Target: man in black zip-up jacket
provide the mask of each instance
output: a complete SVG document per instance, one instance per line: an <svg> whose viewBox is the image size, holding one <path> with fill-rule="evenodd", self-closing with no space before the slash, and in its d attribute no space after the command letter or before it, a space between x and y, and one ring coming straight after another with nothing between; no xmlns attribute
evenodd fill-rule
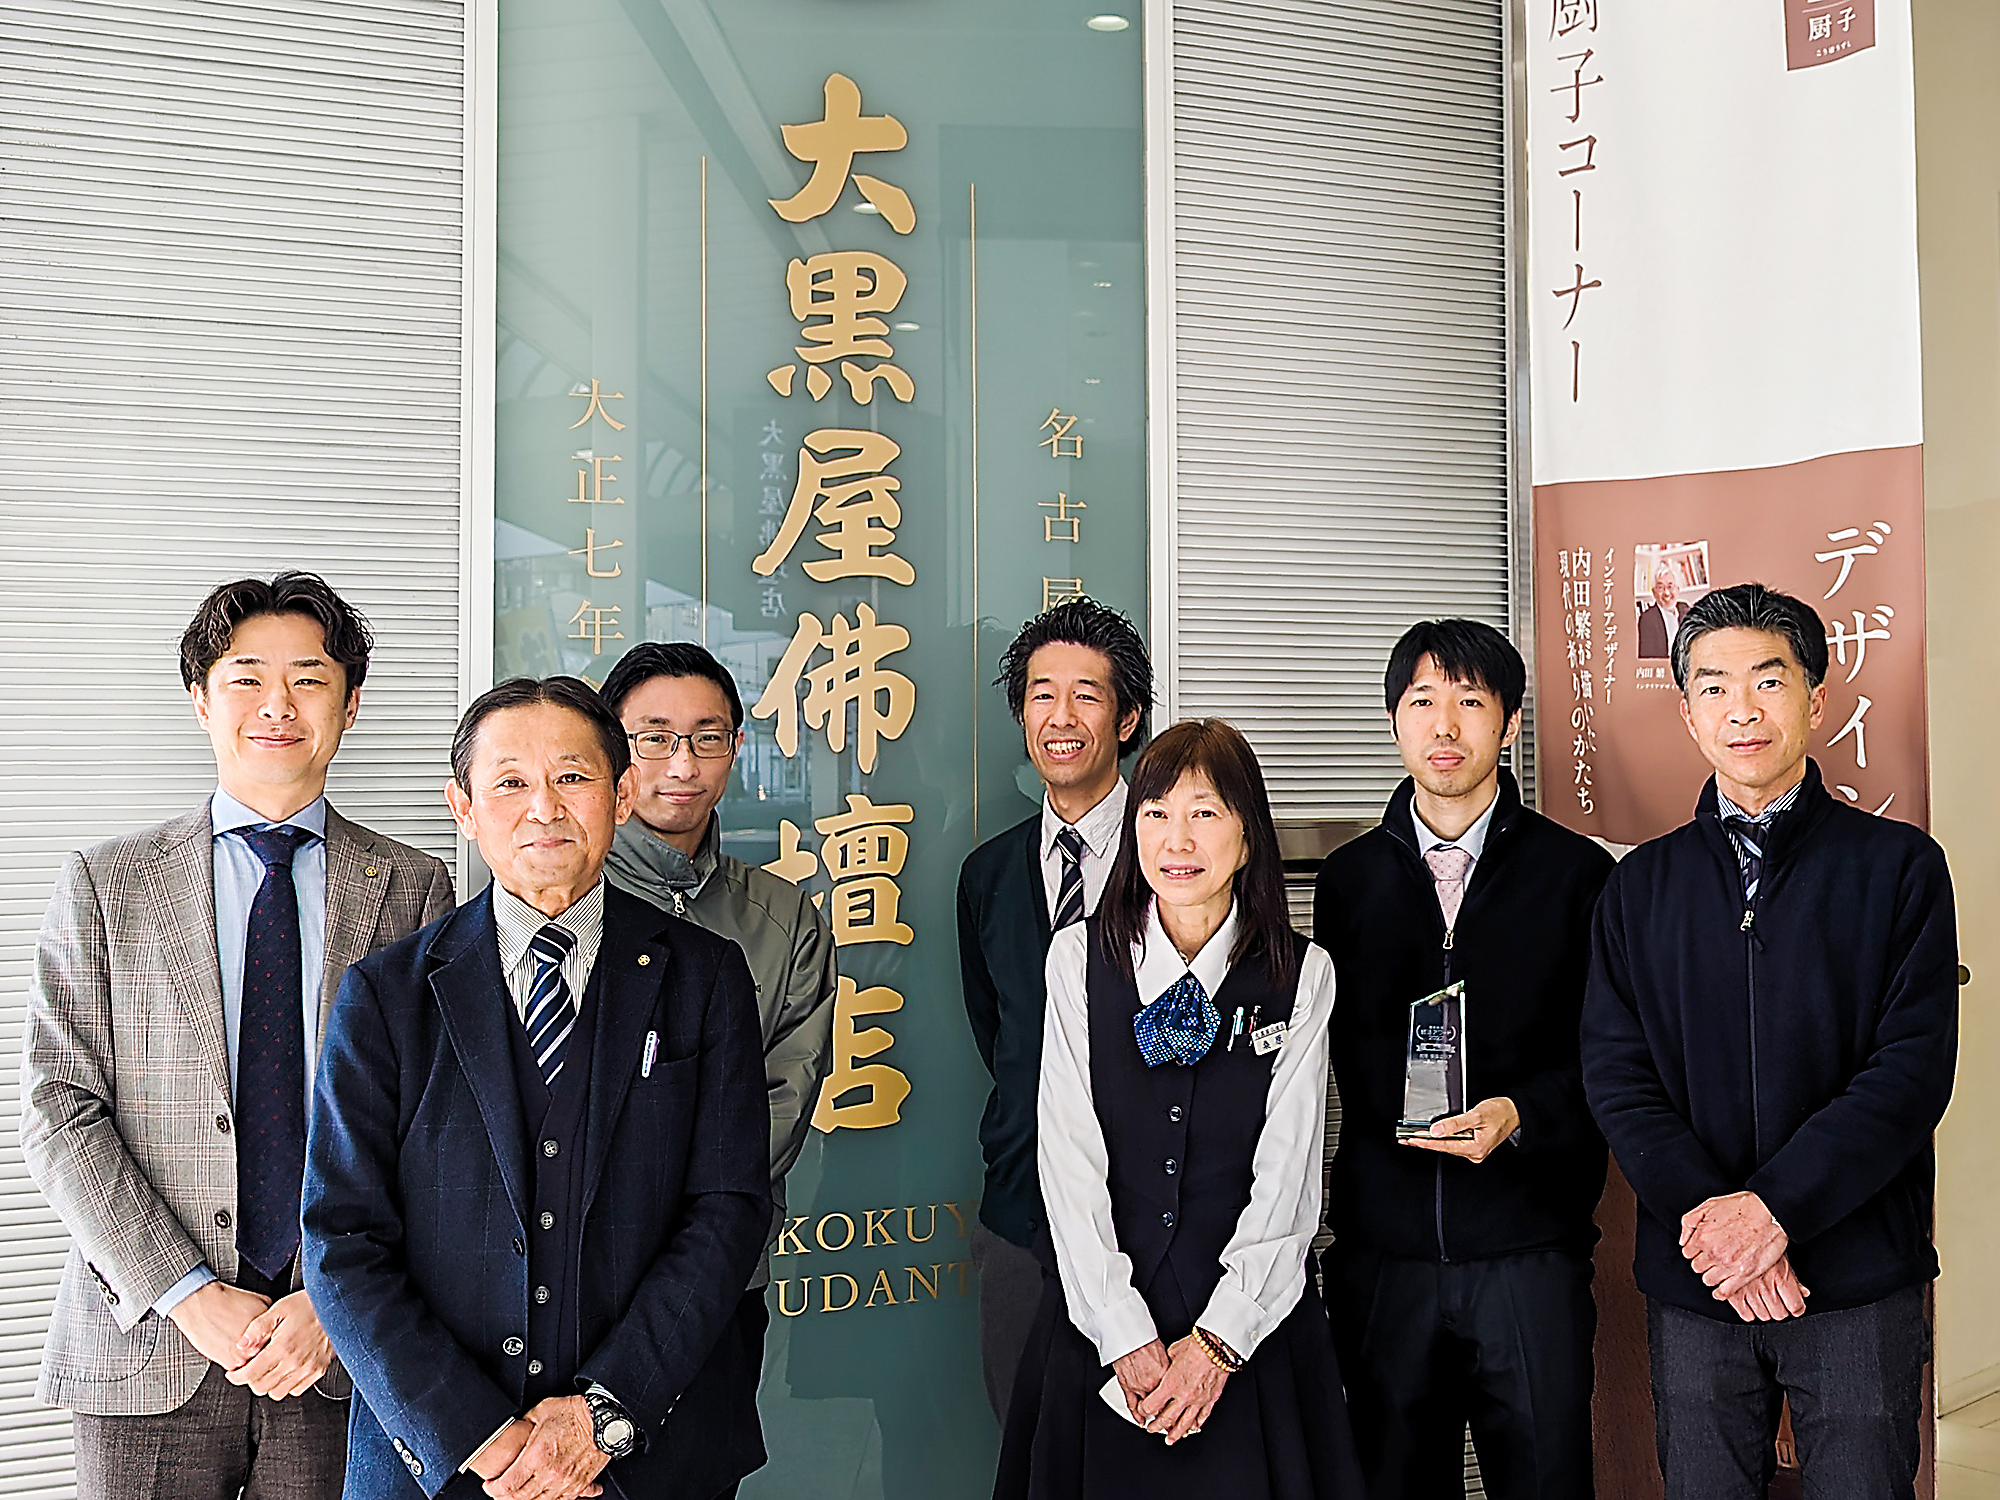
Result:
<svg viewBox="0 0 2000 1500"><path fill-rule="evenodd" d="M1583 1099L1577 1039L1593 908L1613 862L1599 846L1528 809L1498 757L1515 736L1526 671L1516 650L1493 628L1467 620L1418 624L1393 650L1385 686L1393 731L1410 777L1392 795L1380 826L1331 853L1315 887L1314 938L1335 960L1338 991L1330 1044L1342 1112L1327 1218L1336 1239L1323 1268L1360 1453L1373 1500L1425 1500L1461 1494L1464 1431L1470 1422L1487 1492L1498 1500L1564 1500L1591 1495L1592 1215L1605 1180L1607 1153ZM1404 1101L1410 1005L1457 979L1465 982L1466 1115L1432 1127L1441 1136L1470 1125L1474 1139L1413 1145L1396 1139Z"/></svg>
<svg viewBox="0 0 2000 1500"><path fill-rule="evenodd" d="M1923 1287L1939 1270L1932 1242L1933 1131L1949 1100L1955 1059L1957 954L1951 886L1941 849L1920 830L1840 803L1804 752L1825 711L1826 632L1811 606L1756 584L1715 591L1693 607L1674 646L1685 720L1715 770L1690 823L1631 852L1613 875L1599 909L1583 1033L1585 1084L1593 1110L1639 1200L1636 1275L1648 1297L1659 1449L1669 1495L1714 1500L1761 1496L1770 1476L1780 1391L1789 1395L1808 1491L1821 1496L1910 1496L1917 1464L1921 1371L1927 1347Z"/></svg>

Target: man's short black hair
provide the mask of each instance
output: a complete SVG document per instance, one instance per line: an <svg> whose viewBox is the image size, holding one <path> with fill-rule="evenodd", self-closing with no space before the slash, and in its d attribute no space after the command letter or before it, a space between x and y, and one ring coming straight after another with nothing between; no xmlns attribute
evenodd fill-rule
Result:
<svg viewBox="0 0 2000 1500"><path fill-rule="evenodd" d="M1715 589L1691 605L1674 638L1671 659L1676 685L1686 693L1690 669L1689 660L1692 644L1706 634L1725 629L1739 628L1763 631L1783 637L1805 675L1808 689L1818 687L1827 676L1829 653L1825 623L1810 604L1760 583L1747 583Z"/></svg>
<svg viewBox="0 0 2000 1500"><path fill-rule="evenodd" d="M699 677L708 679L722 691L729 705L732 729L741 730L745 714L738 689L729 671L705 647L689 642L641 642L628 650L607 675L599 692L614 715L622 715L623 702L636 688L658 677Z"/></svg>
<svg viewBox="0 0 2000 1500"><path fill-rule="evenodd" d="M185 688L205 686L210 668L226 654L236 629L248 619L269 615L297 614L313 620L322 628L325 653L344 670L346 690L351 693L363 684L373 641L367 621L317 574L289 569L268 580L245 578L216 587L202 602L180 640L180 668Z"/></svg>
<svg viewBox="0 0 2000 1500"><path fill-rule="evenodd" d="M1126 756L1145 741L1153 698L1152 670L1145 644L1127 614L1082 596L1056 605L1028 621L1003 655L995 682L1005 689L1010 710L1017 722L1024 722L1030 660L1037 649L1050 644L1069 644L1100 652L1111 664L1111 685L1118 720L1136 708L1140 713L1132 733L1120 741L1119 753Z"/></svg>
<svg viewBox="0 0 2000 1500"><path fill-rule="evenodd" d="M1510 721L1520 709L1525 695L1526 671L1522 655L1500 631L1483 622L1462 618L1421 621L1409 628L1392 649L1385 675L1386 707L1392 718L1415 677L1420 661L1430 655L1451 681L1477 684L1500 698L1505 718Z"/></svg>
<svg viewBox="0 0 2000 1500"><path fill-rule="evenodd" d="M468 707L456 728L451 750L451 771L461 790L470 795L470 772L479 726L487 717L504 710L546 703L571 710L585 719L594 729L610 762L613 782L619 779L631 765L631 749L621 722L594 688L577 677L561 675L540 679L521 677L508 680L485 692Z"/></svg>

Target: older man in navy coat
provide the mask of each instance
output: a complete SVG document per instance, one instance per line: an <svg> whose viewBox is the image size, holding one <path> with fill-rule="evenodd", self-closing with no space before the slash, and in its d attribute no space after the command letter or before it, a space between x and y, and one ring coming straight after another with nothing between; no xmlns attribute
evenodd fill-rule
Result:
<svg viewBox="0 0 2000 1500"><path fill-rule="evenodd" d="M508 1500L565 1500L599 1494L708 1500L742 1475L724 1456L755 1449L755 1406L735 1417L752 1435L710 1430L692 1444L674 1430L673 1408L709 1355L756 1263L770 1212L763 1077L752 978L735 945L605 886L600 866L632 798L624 729L583 682L506 682L471 706L457 733L446 794L460 827L496 873L492 887L457 913L349 969L327 1031L309 1143L304 1210L305 1277L327 1332L355 1380L346 1492L349 1498L492 1495Z"/></svg>

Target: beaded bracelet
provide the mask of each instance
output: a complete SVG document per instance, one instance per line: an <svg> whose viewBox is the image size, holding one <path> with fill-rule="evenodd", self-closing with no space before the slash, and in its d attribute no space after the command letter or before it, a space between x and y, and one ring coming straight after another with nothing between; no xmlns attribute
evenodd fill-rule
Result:
<svg viewBox="0 0 2000 1500"><path fill-rule="evenodd" d="M1216 1367L1229 1374L1240 1373L1244 1362L1223 1342L1199 1327L1192 1328L1192 1336L1200 1349Z"/></svg>

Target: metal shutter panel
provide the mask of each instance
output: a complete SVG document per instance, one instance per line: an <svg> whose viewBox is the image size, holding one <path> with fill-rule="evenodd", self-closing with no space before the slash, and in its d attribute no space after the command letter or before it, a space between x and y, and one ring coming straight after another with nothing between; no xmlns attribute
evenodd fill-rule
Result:
<svg viewBox="0 0 2000 1500"><path fill-rule="evenodd" d="M1511 548L1505 8L1491 0L1436 0L1419 8L1386 0L1179 0L1171 6L1174 465L1172 703L1176 714L1227 716L1256 743L1280 820L1372 820L1402 771L1384 728L1380 681L1389 645L1417 617L1462 613L1508 628Z"/></svg>
<svg viewBox="0 0 2000 1500"><path fill-rule="evenodd" d="M211 759L177 679L177 637L200 596L226 578L296 566L321 572L371 617L378 638L359 723L344 745L329 792L348 816L449 859L455 842L439 796L459 695L464 129L468 10L465 0L269 3L16 0L0 18L0 302L0 703L0 1117L17 1120L19 1035L35 931L66 852L191 807L214 785ZM33 1382L66 1236L27 1177L12 1128L0 1135L0 1490L11 1496L72 1496L68 1415L36 1405Z"/></svg>

